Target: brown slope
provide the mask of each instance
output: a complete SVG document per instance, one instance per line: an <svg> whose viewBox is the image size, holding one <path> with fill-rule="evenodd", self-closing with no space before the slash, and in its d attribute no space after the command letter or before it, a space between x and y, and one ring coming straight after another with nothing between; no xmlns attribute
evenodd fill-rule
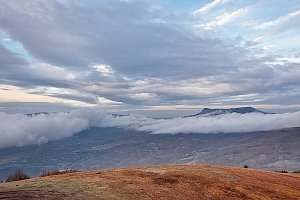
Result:
<svg viewBox="0 0 300 200"><path fill-rule="evenodd" d="M9 183L0 184L0 199L83 199L124 200L163 199L167 200L180 199L210 199L214 200L233 199L291 199L300 200L300 176L293 174L285 174L249 169L201 165L165 165L163 166L156 166L100 171L84 172L60 175Z"/></svg>

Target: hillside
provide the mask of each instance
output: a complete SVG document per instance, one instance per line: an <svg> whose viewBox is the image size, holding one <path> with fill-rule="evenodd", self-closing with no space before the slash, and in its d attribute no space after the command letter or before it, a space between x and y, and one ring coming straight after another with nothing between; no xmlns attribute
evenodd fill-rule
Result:
<svg viewBox="0 0 300 200"><path fill-rule="evenodd" d="M262 132L264 131L245 133L209 134L153 134L143 133L131 130L112 128L92 128L70 137L40 145L33 145L16 148L1 149L0 154L0 180L2 180L16 169L20 168L31 176L36 176L44 170L64 169L69 168L80 170L87 170L117 168L132 166L157 165L174 163L179 164L202 163L206 163L215 165L238 166L248 165L252 168L258 168L271 171L278 170L283 170L294 171L300 169L300 128L294 128L270 131Z"/></svg>
<svg viewBox="0 0 300 200"><path fill-rule="evenodd" d="M111 170L82 172L53 176L22 181L0 184L0 199L101 199L105 200L162 199L212 199L216 200L229 199L300 199L300 177L295 174L285 174L249 169L203 165L164 165L162 166L154 166Z"/></svg>

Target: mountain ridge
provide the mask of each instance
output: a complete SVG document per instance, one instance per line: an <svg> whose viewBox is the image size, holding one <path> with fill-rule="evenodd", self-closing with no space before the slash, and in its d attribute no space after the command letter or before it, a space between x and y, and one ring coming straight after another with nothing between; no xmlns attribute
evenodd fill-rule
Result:
<svg viewBox="0 0 300 200"><path fill-rule="evenodd" d="M205 108L202 109L202 111L196 114L184 116L184 118L188 117L207 116L213 116L225 114L235 113L242 114L253 113L270 114L274 114L276 113L272 113L264 112L255 108L251 107L241 107L225 109L226 108L217 109L213 109L205 107Z"/></svg>

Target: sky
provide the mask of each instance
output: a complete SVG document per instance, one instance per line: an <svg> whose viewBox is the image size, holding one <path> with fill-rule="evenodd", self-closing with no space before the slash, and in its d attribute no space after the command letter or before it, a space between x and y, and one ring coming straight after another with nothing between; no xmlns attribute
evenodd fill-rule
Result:
<svg viewBox="0 0 300 200"><path fill-rule="evenodd" d="M111 112L124 113L128 112L140 113L150 116L178 116L184 114L196 113L204 107L221 108L251 106L267 111L283 112L300 110L300 0L187 0L183 1L175 0L44 0L0 0L0 112L11 113L55 112L96 106Z"/></svg>

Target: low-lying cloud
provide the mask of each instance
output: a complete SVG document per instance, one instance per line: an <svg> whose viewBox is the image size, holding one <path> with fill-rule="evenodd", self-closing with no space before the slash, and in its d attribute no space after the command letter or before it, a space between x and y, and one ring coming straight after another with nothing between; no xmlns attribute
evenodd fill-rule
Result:
<svg viewBox="0 0 300 200"><path fill-rule="evenodd" d="M280 114L266 114L254 113L242 114L234 113L215 116L165 119L156 119L134 114L126 116L114 116L98 109L80 109L65 113L55 113L34 115L30 116L21 114L12 114L0 113L0 149L8 147L22 146L32 144L39 144L71 136L81 131L90 127L116 127L136 130L137 131L146 132L154 134L175 134L182 133L186 134L191 133L207 134L220 133L248 132L259 131L265 131L293 127L300 127L300 112Z"/></svg>

